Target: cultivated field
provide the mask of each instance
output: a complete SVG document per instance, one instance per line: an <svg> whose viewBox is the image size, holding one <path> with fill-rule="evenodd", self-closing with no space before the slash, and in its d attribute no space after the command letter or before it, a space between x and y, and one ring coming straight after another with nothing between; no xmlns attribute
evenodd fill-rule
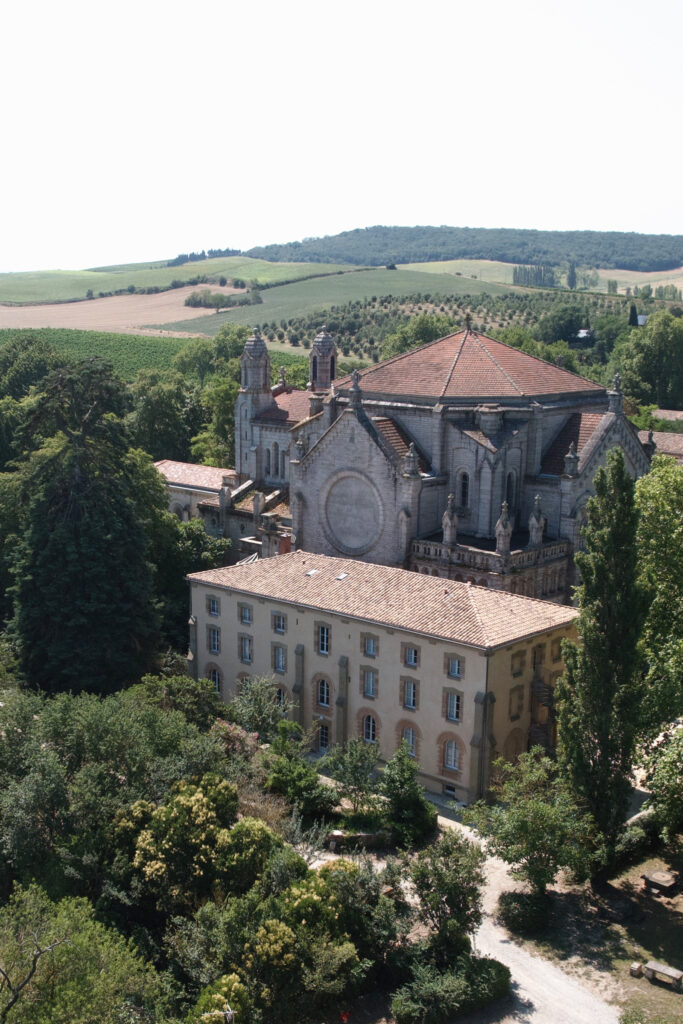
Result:
<svg viewBox="0 0 683 1024"><path fill-rule="evenodd" d="M201 275L216 277L223 276L266 283L297 279L313 274L333 274L354 269L347 265L341 266L325 264L275 263L243 257L219 257L172 267L161 264L135 264L78 271L55 270L32 272L0 274L0 303L30 303L66 301L85 297L89 289L97 297L100 292L113 292L133 286L137 288L169 287L173 280L185 281Z"/></svg>
<svg viewBox="0 0 683 1024"><path fill-rule="evenodd" d="M652 286L653 290L659 285L673 284L683 290L683 267L668 271L642 272L614 269L599 269L597 272L601 280L601 290L607 290L607 279L616 279L618 283L618 289L620 293L624 293L627 287L641 286L648 284Z"/></svg>
<svg viewBox="0 0 683 1024"><path fill-rule="evenodd" d="M513 272L515 264L484 260L467 260L461 259L438 262L400 264L399 268L403 270L453 275L477 279L484 282L512 285L513 281Z"/></svg>
<svg viewBox="0 0 683 1024"><path fill-rule="evenodd" d="M149 330L150 324L173 320L178 324L173 333L177 335L197 334L193 321L206 318L206 309L186 307L183 302L189 294L209 286L188 287L150 295L124 295L78 302L22 306L0 306L0 328L39 328L43 327L70 328L93 331L109 331L118 333L159 334L159 330ZM233 293L235 289L210 286L211 291Z"/></svg>
<svg viewBox="0 0 683 1024"><path fill-rule="evenodd" d="M213 336L223 324L231 322L252 325L320 312L322 316L332 306L376 296L406 296L417 293L434 295L501 294L510 291L508 287L452 275L420 271L373 269L298 282L268 289L262 292L263 303L205 315L194 322L191 329ZM158 326L170 331L183 330L183 325L177 321L159 322Z"/></svg>

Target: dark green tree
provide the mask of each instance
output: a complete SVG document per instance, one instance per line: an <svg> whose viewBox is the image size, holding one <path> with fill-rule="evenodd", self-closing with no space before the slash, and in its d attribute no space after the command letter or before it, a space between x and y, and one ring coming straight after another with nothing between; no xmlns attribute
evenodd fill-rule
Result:
<svg viewBox="0 0 683 1024"><path fill-rule="evenodd" d="M424 791L417 779L419 767L405 740L387 763L382 774L380 785L380 791L387 801L388 815L394 841L404 846L423 840L435 832L437 820L437 809L425 799Z"/></svg>
<svg viewBox="0 0 683 1024"><path fill-rule="evenodd" d="M610 858L627 813L635 741L637 736L642 698L642 686L638 645L648 604L638 580L636 533L638 522L634 482L627 472L622 451L616 448L609 453L606 469L599 469L594 482L596 494L587 504L588 520L584 532L586 550L575 555L582 581L577 590L580 612L576 624L582 645L566 642L564 648L566 670L557 687L560 763L576 794L585 801L604 840L607 854Z"/></svg>
<svg viewBox="0 0 683 1024"><path fill-rule="evenodd" d="M632 302L629 309L629 316L628 320L629 326L636 327L638 326L638 316L636 304Z"/></svg>
<svg viewBox="0 0 683 1024"><path fill-rule="evenodd" d="M148 453L154 460L169 459L180 461L190 461L190 436L186 414L187 404L186 386L182 377L179 373L164 373L154 370L147 370L139 373L130 390L133 407L127 421L132 444Z"/></svg>
<svg viewBox="0 0 683 1024"><path fill-rule="evenodd" d="M567 287L571 290L575 290L577 285L577 276L575 263L571 262L569 266L567 277Z"/></svg>
<svg viewBox="0 0 683 1024"><path fill-rule="evenodd" d="M20 643L22 667L30 684L49 691L89 689L105 693L137 680L152 664L158 648L158 621L147 522L162 511L159 491L147 492L138 457L129 452L121 414L125 407L125 391L108 366L95 359L49 375L27 418L21 439L30 450L18 472L25 512L13 559L15 608L12 628Z"/></svg>

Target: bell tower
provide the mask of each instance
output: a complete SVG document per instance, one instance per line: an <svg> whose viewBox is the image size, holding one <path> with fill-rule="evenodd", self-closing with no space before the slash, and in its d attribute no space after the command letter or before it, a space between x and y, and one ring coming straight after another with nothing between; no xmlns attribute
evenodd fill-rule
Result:
<svg viewBox="0 0 683 1024"><path fill-rule="evenodd" d="M252 336L247 340L241 359L241 385L235 405L235 452L236 468L241 480L249 478L257 480L261 478L260 451L258 425L253 422L261 413L276 406L275 399L272 394L270 380L271 369L268 348L258 329L254 329Z"/></svg>
<svg viewBox="0 0 683 1024"><path fill-rule="evenodd" d="M328 331L324 324L315 338L310 353L310 389L316 392L328 391L336 375L337 351L332 335Z"/></svg>

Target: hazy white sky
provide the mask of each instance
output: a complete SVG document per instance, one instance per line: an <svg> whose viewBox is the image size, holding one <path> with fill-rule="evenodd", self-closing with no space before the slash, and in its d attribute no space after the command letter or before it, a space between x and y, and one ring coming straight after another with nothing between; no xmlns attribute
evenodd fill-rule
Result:
<svg viewBox="0 0 683 1024"><path fill-rule="evenodd" d="M238 0L117 0L113 3L73 0L4 3L0 12L2 112L0 271L77 267L165 258L191 249L253 246L376 224L434 224L683 233L683 4L678 0L572 0L424 0L411 4L396 0Z"/></svg>

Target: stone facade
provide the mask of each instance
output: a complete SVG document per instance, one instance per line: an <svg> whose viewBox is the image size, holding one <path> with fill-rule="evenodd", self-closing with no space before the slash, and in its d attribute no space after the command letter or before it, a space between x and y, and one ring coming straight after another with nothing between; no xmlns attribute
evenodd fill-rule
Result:
<svg viewBox="0 0 683 1024"><path fill-rule="evenodd" d="M536 741L549 747L554 743L553 685L562 672L561 639L574 636L575 610L456 583L449 584L402 570L298 551L272 560L197 573L191 576L191 665L194 676L211 678L228 701L246 675L272 676L283 698L294 702L293 716L315 734L318 752L358 735L378 745L385 760L406 738L419 762L421 782L430 790L448 794L466 803L486 793L492 759L502 754L510 759Z"/></svg>
<svg viewBox="0 0 683 1024"><path fill-rule="evenodd" d="M283 519L297 547L310 551L346 556L557 601L567 600L573 577L573 552L581 542L580 533L594 475L614 445L623 448L629 470L635 477L647 471L652 446L644 445L624 415L618 380L612 391L467 329L343 379L335 381L336 351L332 337L323 327L312 348L309 392L292 392L283 380L271 389L269 351L257 333L247 343L242 361L242 386L236 408L237 471L257 486L288 488L291 520ZM497 532L504 502L506 529Z"/></svg>

